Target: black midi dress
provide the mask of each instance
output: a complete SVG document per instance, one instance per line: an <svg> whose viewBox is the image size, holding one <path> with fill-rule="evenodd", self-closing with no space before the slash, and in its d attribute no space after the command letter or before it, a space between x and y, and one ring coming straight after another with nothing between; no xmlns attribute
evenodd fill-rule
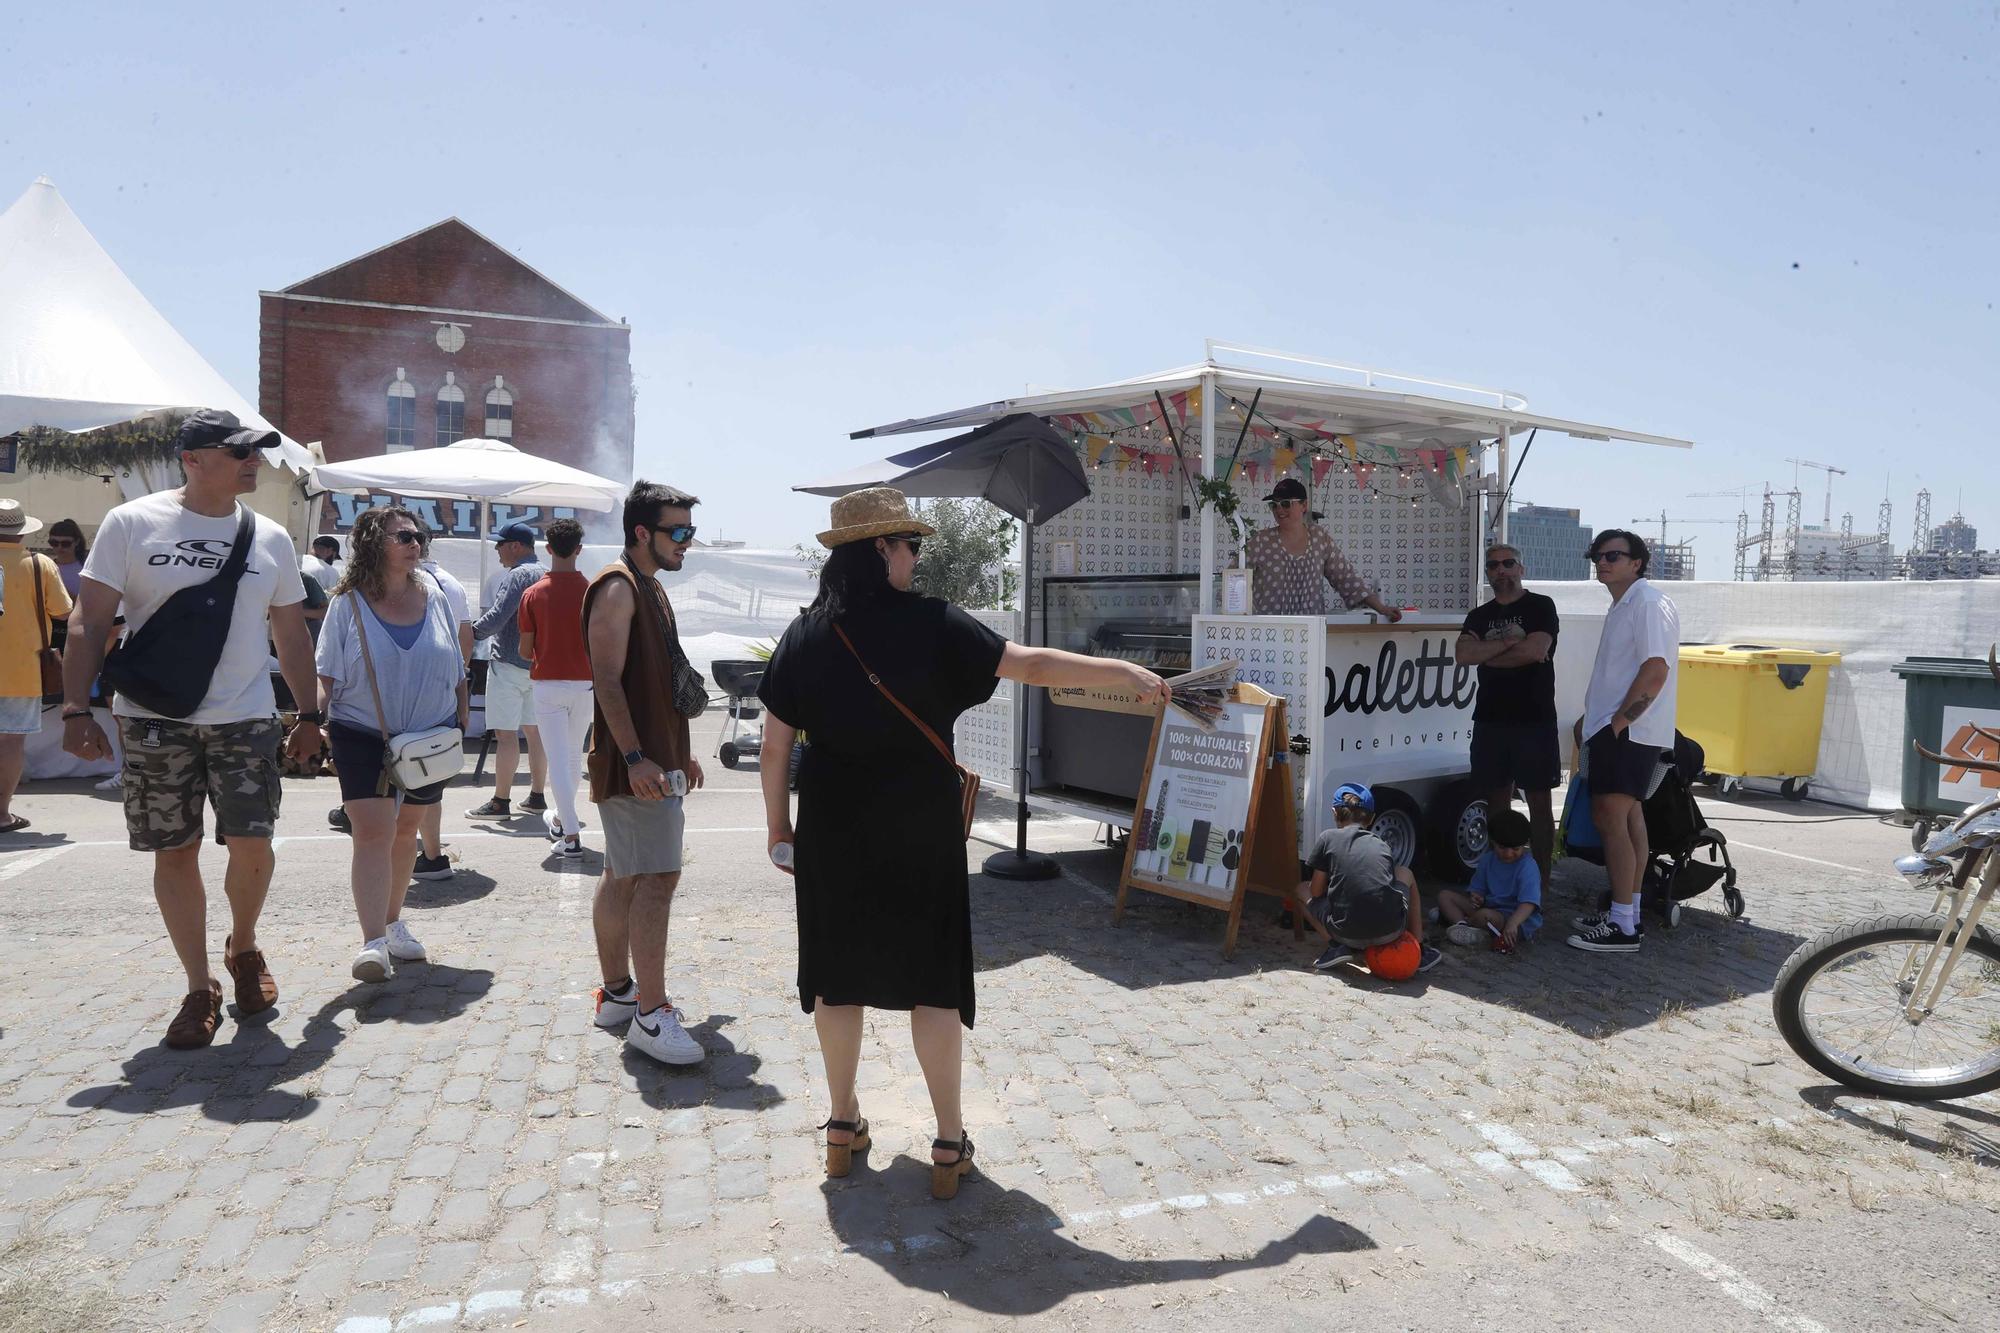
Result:
<svg viewBox="0 0 2000 1333"><path fill-rule="evenodd" d="M794 868L799 940L798 990L802 1009L811 1013L817 995L830 1004L904 1010L919 1006L957 1009L966 1027L974 1025L975 1007L967 864L957 773L913 724L876 690L827 620L807 614L792 623L771 658L758 697L773 717L807 733L808 743L800 773ZM897 697L950 745L957 715L990 699L1006 640L957 608L937 599L894 592L844 615L840 622L863 659Z"/></svg>

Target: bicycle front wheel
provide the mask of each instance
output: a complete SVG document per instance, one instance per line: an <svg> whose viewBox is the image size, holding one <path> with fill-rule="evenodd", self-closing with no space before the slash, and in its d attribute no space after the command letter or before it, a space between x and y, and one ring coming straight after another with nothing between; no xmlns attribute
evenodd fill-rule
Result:
<svg viewBox="0 0 2000 1333"><path fill-rule="evenodd" d="M1774 1018L1788 1045L1812 1067L1846 1085L1882 1095L1944 1099L1970 1096L2000 1087L2000 945L1983 928L1969 941L1931 1012L1912 1022L1904 1010L1933 951L1941 968L1951 941L1937 942L1949 923L1942 915L1894 914L1831 928L1798 948L1780 970L1773 995ZM1935 972L1923 988L1927 994L1935 982Z"/></svg>

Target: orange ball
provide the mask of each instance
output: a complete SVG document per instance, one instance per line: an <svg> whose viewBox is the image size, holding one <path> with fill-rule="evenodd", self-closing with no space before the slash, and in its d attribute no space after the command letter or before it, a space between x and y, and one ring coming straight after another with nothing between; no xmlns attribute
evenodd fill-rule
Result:
<svg viewBox="0 0 2000 1333"><path fill-rule="evenodd" d="M1370 973L1387 981L1398 982L1406 980L1416 975L1421 958L1421 945L1412 933L1405 931L1397 939L1386 944L1370 946L1365 950L1365 960Z"/></svg>

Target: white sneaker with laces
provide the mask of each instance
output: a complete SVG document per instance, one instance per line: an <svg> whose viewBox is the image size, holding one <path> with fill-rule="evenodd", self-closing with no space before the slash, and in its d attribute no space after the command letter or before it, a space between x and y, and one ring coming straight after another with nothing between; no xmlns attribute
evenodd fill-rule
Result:
<svg viewBox="0 0 2000 1333"><path fill-rule="evenodd" d="M95 785L95 790L108 792L123 790L123 776L122 771L104 778Z"/></svg>
<svg viewBox="0 0 2000 1333"><path fill-rule="evenodd" d="M1464 946L1475 946L1487 938L1487 933L1480 927L1468 921L1459 921L1451 925L1446 932L1448 940L1455 945Z"/></svg>
<svg viewBox="0 0 2000 1333"><path fill-rule="evenodd" d="M684 1013L672 1006L663 1006L648 1013L637 1013L627 1030L626 1043L642 1053L667 1065L684 1066L697 1064L703 1059L703 1048L684 1030Z"/></svg>
<svg viewBox="0 0 2000 1333"><path fill-rule="evenodd" d="M371 983L385 982L393 978L395 970L386 938L379 938L366 943L356 956L351 967L351 975L358 980Z"/></svg>
<svg viewBox="0 0 2000 1333"><path fill-rule="evenodd" d="M387 950L394 960L404 962L425 961L427 957L425 947L415 939L404 922L398 920L388 924L386 939Z"/></svg>
<svg viewBox="0 0 2000 1333"><path fill-rule="evenodd" d="M582 857L583 851L579 835L566 835L556 843L556 855L562 859L578 859Z"/></svg>
<svg viewBox="0 0 2000 1333"><path fill-rule="evenodd" d="M631 1021L637 1013L638 1008L635 984L628 980L622 993L615 993L601 985L594 990L594 1024L603 1029L614 1029Z"/></svg>

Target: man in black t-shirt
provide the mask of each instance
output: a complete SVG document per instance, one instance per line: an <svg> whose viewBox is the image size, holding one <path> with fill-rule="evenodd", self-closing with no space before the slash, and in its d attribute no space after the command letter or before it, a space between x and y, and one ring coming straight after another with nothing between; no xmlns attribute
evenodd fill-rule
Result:
<svg viewBox="0 0 2000 1333"><path fill-rule="evenodd" d="M1561 779L1553 658L1560 629L1555 603L1546 596L1526 591L1522 583L1525 568L1517 548L1497 543L1486 551L1485 571L1496 596L1468 614L1454 652L1458 665L1477 667L1478 685L1471 750L1472 781L1487 796L1489 812L1510 808L1514 789L1519 788L1530 811L1532 852L1546 884L1549 873L1554 837L1551 792Z"/></svg>

